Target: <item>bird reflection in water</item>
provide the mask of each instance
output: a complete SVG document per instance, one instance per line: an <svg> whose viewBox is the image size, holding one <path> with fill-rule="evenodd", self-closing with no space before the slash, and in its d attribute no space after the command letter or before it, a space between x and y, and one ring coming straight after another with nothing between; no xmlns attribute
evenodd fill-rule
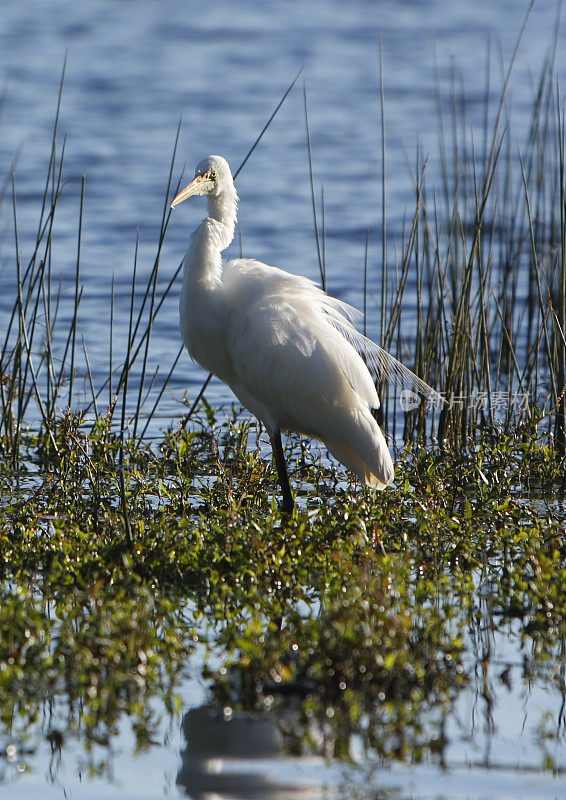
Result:
<svg viewBox="0 0 566 800"><path fill-rule="evenodd" d="M290 757L285 754L283 737L277 725L278 719L274 713L233 712L227 709L224 714L216 711L210 706L202 706L191 710L184 716L183 725L186 748L181 754L182 764L176 780L192 800L338 800L336 789L327 785L324 759L320 757Z"/></svg>

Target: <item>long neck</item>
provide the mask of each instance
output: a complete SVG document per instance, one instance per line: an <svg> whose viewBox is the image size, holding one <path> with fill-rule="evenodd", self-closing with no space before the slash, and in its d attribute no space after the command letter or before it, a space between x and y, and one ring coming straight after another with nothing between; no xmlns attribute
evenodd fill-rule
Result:
<svg viewBox="0 0 566 800"><path fill-rule="evenodd" d="M228 189L223 191L219 196L208 196L208 215L194 232L191 237L190 245L185 258L185 279L189 281L203 282L207 284L215 284L221 282L222 264L221 252L227 248L233 239L237 216L237 206L238 198L234 185Z"/></svg>
<svg viewBox="0 0 566 800"><path fill-rule="evenodd" d="M217 196L208 196L208 218L218 223L218 227L219 247L220 251L226 249L233 240L237 216L237 211L238 197L234 185L230 179L231 186L227 187Z"/></svg>

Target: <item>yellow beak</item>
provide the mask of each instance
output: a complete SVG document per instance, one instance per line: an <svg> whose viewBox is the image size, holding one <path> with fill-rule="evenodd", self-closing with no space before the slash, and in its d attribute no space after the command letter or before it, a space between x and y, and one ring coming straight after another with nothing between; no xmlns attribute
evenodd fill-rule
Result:
<svg viewBox="0 0 566 800"><path fill-rule="evenodd" d="M189 184L176 195L171 204L172 209L189 197L196 195L201 195L205 193L208 186L213 184L208 175L197 175Z"/></svg>

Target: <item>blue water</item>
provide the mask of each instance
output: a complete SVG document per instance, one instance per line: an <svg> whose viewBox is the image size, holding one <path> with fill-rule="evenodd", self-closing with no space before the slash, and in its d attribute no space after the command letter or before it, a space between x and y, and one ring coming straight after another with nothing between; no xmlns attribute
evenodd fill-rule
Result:
<svg viewBox="0 0 566 800"><path fill-rule="evenodd" d="M68 3L57 0L4 1L0 21L0 83L5 88L0 128L0 178L8 180L14 158L22 260L30 257L50 150L51 133L64 57L68 53L59 135L66 136L65 183L55 224L53 273L63 276L63 293L73 291L81 177L87 176L81 270L84 287L79 332L85 339L97 387L108 373L110 282L115 279L114 365L123 354L137 231L140 239L138 274L142 284L153 264L176 128L183 118L174 180L191 171L202 156L217 151L237 167L297 71L303 66L303 76L238 179L241 235L245 254L311 277L319 277L312 218L302 90L306 83L317 195L324 186L329 290L360 307L366 230L370 232L368 328L374 336L378 329L381 246L381 146L379 98L379 49L382 42L386 115L388 240L392 262L400 248L404 222L413 210L416 145L430 158L429 174L438 169L437 89L449 96L453 63L466 90L469 124L481 130L486 58L490 42L493 91L498 92L503 66L508 64L528 3L515 0L467 3L441 2L262 2L121 2ZM515 136L526 126L535 81L553 36L557 4L541 1L533 11L514 73L511 91ZM195 201L176 210L167 235L160 273L164 286L182 259L189 233L204 214L203 202ZM165 303L154 330L148 375L158 366L165 375L180 344L177 322L177 286ZM160 425L181 412L178 403L185 390L193 397L205 375L184 354L161 405ZM13 224L8 199L4 200L0 225L0 275L3 285L0 313L11 307L14 266ZM562 26L558 44L557 75L565 74L566 30ZM228 389L214 383L208 395L215 403L231 399ZM230 251L239 254L238 238Z"/></svg>
<svg viewBox="0 0 566 800"><path fill-rule="evenodd" d="M366 230L370 232L369 273L370 298L379 298L381 207L381 147L379 89L380 47L382 43L386 113L388 242L392 258L399 251L404 221L414 208L414 171L417 146L430 158L432 175L438 170L437 90L449 97L453 65L466 89L469 125L481 130L487 51L491 42L492 87L497 94L528 5L525 0L415 0L276 2L107 0L73 3L62 0L3 0L0 16L0 86L4 87L0 121L0 186L5 186L0 219L0 326L13 303L14 249L9 178L14 163L21 254L24 264L31 254L47 166L59 83L66 52L68 56L60 123L60 141L66 136L64 187L55 226L52 270L61 277L64 298L73 292L81 179L87 176L81 273L84 289L78 332L86 341L96 383L102 381L108 370L110 284L115 279L114 360L119 362L126 332L136 237L139 233L138 271L142 282L153 264L177 124L183 119L174 182L207 153L221 153L236 169L295 74L303 67L301 79L238 179L243 253L316 279L319 275L313 230L302 88L306 84L317 194L324 185L329 290L360 307ZM557 3L541 0L533 10L513 76L510 98L516 136L525 133L535 84L556 27ZM125 758L120 768L119 788L74 787L74 797L152 797L176 794L175 779L181 737L177 729L167 751L141 763ZM539 794L532 784L496 783L480 779L457 792L438 775L421 790L401 777L400 782L413 797L435 797L446 791L454 797L559 797L552 785ZM167 372L180 344L177 320L178 286L167 299L154 327L148 372ZM189 233L205 213L202 204L195 200L174 212L161 259L161 280L165 285L182 259ZM160 409L159 424L165 426L182 412L179 404L185 389L192 398L206 375L184 354ZM18 781L19 797L62 796L74 768L70 762L59 781L43 795L42 771ZM561 85L566 85L566 29L559 29L556 68ZM213 382L208 395L211 402L226 402L231 396L224 386ZM370 308L369 331L378 331L379 313ZM230 252L240 252L237 239Z"/></svg>

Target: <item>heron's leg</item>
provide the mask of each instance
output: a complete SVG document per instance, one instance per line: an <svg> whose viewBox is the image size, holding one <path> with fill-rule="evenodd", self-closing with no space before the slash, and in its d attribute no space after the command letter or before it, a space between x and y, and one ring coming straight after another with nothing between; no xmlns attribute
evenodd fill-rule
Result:
<svg viewBox="0 0 566 800"><path fill-rule="evenodd" d="M282 446L280 431L277 427L274 432L269 434L282 493L282 503L281 510L286 513L291 513L294 507L294 502L290 486L286 464Z"/></svg>

